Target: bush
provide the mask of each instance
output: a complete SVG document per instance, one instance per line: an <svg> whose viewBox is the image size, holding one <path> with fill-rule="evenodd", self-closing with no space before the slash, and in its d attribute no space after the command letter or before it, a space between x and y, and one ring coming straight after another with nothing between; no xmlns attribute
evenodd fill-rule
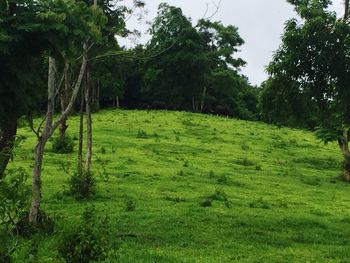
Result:
<svg viewBox="0 0 350 263"><path fill-rule="evenodd" d="M77 199L86 199L92 196L94 192L95 181L94 180L91 172L87 173L88 172L75 172L71 178L69 185L70 189L70 193Z"/></svg>
<svg viewBox="0 0 350 263"><path fill-rule="evenodd" d="M15 232L20 235L26 237L28 237L36 233L44 233L50 235L54 233L54 229L55 225L54 219L41 210L40 209L38 216L37 223L38 224L34 226L29 223L29 213L26 211L22 213L19 220L16 224L15 228Z"/></svg>
<svg viewBox="0 0 350 263"><path fill-rule="evenodd" d="M74 142L72 138L68 136L63 136L65 137L57 137L53 139L52 148L53 152L59 154L65 154L72 153L74 149Z"/></svg>
<svg viewBox="0 0 350 263"><path fill-rule="evenodd" d="M101 217L97 218L95 209L93 207L85 209L79 223L75 224L74 227L67 228L63 233L58 244L58 253L66 262L75 263L87 263L93 261L100 261L106 259L112 248L111 243L109 240L109 233L108 229L109 222L108 217Z"/></svg>
<svg viewBox="0 0 350 263"><path fill-rule="evenodd" d="M8 232L4 227L0 228L0 262L8 263L12 262L12 258L11 255L14 251L14 247L12 244L11 237L11 233L8 233Z"/></svg>

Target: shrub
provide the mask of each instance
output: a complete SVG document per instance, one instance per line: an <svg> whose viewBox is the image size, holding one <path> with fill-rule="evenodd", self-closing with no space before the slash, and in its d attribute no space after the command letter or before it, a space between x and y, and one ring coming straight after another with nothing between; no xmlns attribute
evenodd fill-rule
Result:
<svg viewBox="0 0 350 263"><path fill-rule="evenodd" d="M1 228L0 229L0 262L8 263L12 262L12 256L11 256L15 249L12 243L11 237L11 233L10 233L3 227Z"/></svg>
<svg viewBox="0 0 350 263"><path fill-rule="evenodd" d="M125 205L125 211L129 212L134 211L135 211L136 207L136 205L134 201L128 198L127 200L126 198Z"/></svg>
<svg viewBox="0 0 350 263"><path fill-rule="evenodd" d="M67 262L74 263L87 263L93 261L100 261L105 259L111 251L111 243L109 239L109 221L108 217L96 217L96 212L94 207L86 208L78 223L72 227L68 228L63 232L57 247L59 255Z"/></svg>
<svg viewBox="0 0 350 263"><path fill-rule="evenodd" d="M92 196L94 192L95 182L93 178L93 176L91 172L75 172L71 178L70 183L69 181L70 193L77 199L86 199Z"/></svg>
<svg viewBox="0 0 350 263"><path fill-rule="evenodd" d="M212 200L210 198L206 198L200 202L200 206L205 207L211 207L212 205Z"/></svg>
<svg viewBox="0 0 350 263"><path fill-rule="evenodd" d="M72 153L74 149L74 142L72 138L68 136L63 136L65 137L57 137L53 139L52 148L53 152L59 154L65 154Z"/></svg>
<svg viewBox="0 0 350 263"><path fill-rule="evenodd" d="M36 233L44 233L50 235L54 233L55 222L53 218L46 214L44 211L40 210L38 216L37 223L38 224L34 226L29 223L29 213L26 211L21 214L20 218L15 227L15 231L20 235L26 237L28 237Z"/></svg>

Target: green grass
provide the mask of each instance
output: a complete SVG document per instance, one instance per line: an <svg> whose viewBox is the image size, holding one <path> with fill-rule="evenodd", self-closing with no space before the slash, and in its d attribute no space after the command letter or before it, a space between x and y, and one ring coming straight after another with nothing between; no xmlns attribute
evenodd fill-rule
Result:
<svg viewBox="0 0 350 263"><path fill-rule="evenodd" d="M60 155L51 152L51 141L47 147L43 169L43 210L57 217L57 235L39 238L38 258L43 262L60 262L55 247L60 231L65 227L74 227L78 218L89 204L94 204L99 213L108 215L110 219L110 237L114 242L117 258L106 262L181 262L350 262L350 218L349 185L335 179L341 173L341 156L336 144L324 145L309 132L277 127L255 122L249 122L204 115L178 112L110 110L93 115L94 127L94 143L93 168L97 181L97 194L90 202L79 202L63 194L70 177L64 170L74 173L76 154ZM35 139L28 128L22 128L18 133L26 138L20 148L16 150L15 164L29 170L33 163L32 155ZM17 252L14 256L15 262L26 262L31 244L30 240L22 239L19 243ZM72 117L69 122L69 135L78 137L77 117ZM134 207L127 209L130 202Z"/></svg>

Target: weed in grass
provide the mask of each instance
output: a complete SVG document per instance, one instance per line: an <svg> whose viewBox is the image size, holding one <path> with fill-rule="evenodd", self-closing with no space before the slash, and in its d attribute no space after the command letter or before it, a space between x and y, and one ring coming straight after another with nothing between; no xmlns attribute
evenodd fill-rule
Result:
<svg viewBox="0 0 350 263"><path fill-rule="evenodd" d="M187 201L183 198L177 197L166 196L164 199L168 201L174 202L176 203L185 202Z"/></svg>
<svg viewBox="0 0 350 263"><path fill-rule="evenodd" d="M302 183L303 183L310 186L320 186L321 184L321 182L319 178L312 178L308 177L304 177L300 179Z"/></svg>
<svg viewBox="0 0 350 263"><path fill-rule="evenodd" d="M186 159L183 165L185 167L189 167L189 161L187 160Z"/></svg>
<svg viewBox="0 0 350 263"><path fill-rule="evenodd" d="M102 166L98 173L99 173L99 177L104 181L102 182L109 182L110 180L110 176L105 166Z"/></svg>
<svg viewBox="0 0 350 263"><path fill-rule="evenodd" d="M127 198L125 201L125 210L126 212L130 212L135 211L136 207L135 201L131 200L133 199Z"/></svg>
<svg viewBox="0 0 350 263"><path fill-rule="evenodd" d="M117 150L116 149L113 145L111 151L114 155L115 154Z"/></svg>
<svg viewBox="0 0 350 263"><path fill-rule="evenodd" d="M221 175L217 180L217 181L219 184L223 184L224 185L228 183L228 181L229 181L227 176L225 175Z"/></svg>
<svg viewBox="0 0 350 263"><path fill-rule="evenodd" d="M186 175L184 171L182 170L180 170L177 174L177 175L182 177Z"/></svg>
<svg viewBox="0 0 350 263"><path fill-rule="evenodd" d="M91 197L95 192L95 181L91 172L86 172L82 171L84 172L75 172L72 176L69 183L69 193L77 199L87 199Z"/></svg>
<svg viewBox="0 0 350 263"><path fill-rule="evenodd" d="M263 199L261 196L258 200L253 201L249 203L249 207L254 208L266 209L270 209L271 208L271 204Z"/></svg>
<svg viewBox="0 0 350 263"><path fill-rule="evenodd" d="M212 205L212 199L208 198L203 199L200 203L200 206L203 207L211 207Z"/></svg>
<svg viewBox="0 0 350 263"><path fill-rule="evenodd" d="M209 178L214 178L215 176L215 174L213 170L210 170L209 174Z"/></svg>
<svg viewBox="0 0 350 263"><path fill-rule="evenodd" d="M101 148L100 146L99 153L104 154L108 153L107 152L106 148L103 146Z"/></svg>
<svg viewBox="0 0 350 263"><path fill-rule="evenodd" d="M247 142L244 141L243 143L242 141L241 148L243 151L249 151L251 149L247 143Z"/></svg>
<svg viewBox="0 0 350 263"><path fill-rule="evenodd" d="M261 171L262 170L262 166L260 165L256 165L255 168L256 171Z"/></svg>
<svg viewBox="0 0 350 263"><path fill-rule="evenodd" d="M239 159L234 162L237 164L243 166L255 166L256 164L255 162L247 158L242 158L244 159Z"/></svg>
<svg viewBox="0 0 350 263"><path fill-rule="evenodd" d="M65 161L61 161L60 159L59 163L60 169L61 170L66 174L70 174L70 163Z"/></svg>
<svg viewBox="0 0 350 263"><path fill-rule="evenodd" d="M149 138L149 137L146 131L145 131L141 129L139 129L137 133L136 139L137 138L141 139L145 139Z"/></svg>

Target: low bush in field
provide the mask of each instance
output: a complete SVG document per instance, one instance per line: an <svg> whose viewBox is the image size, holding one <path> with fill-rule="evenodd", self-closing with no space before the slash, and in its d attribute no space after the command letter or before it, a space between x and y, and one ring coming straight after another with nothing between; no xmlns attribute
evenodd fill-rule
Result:
<svg viewBox="0 0 350 263"><path fill-rule="evenodd" d="M65 137L57 137L53 139L52 148L53 152L59 154L65 154L72 153L74 149L74 141L71 137L67 136L63 136Z"/></svg>
<svg viewBox="0 0 350 263"><path fill-rule="evenodd" d="M95 182L93 176L91 172L75 172L72 176L69 183L69 193L75 197L77 199L87 199L91 197L94 193L95 187Z"/></svg>
<svg viewBox="0 0 350 263"><path fill-rule="evenodd" d="M73 226L75 227L67 227L63 232L57 245L59 254L66 262L73 263L86 263L94 261L100 261L111 255L112 247L109 238L109 221L108 217L97 217L96 212L94 208L86 208L79 222Z"/></svg>

